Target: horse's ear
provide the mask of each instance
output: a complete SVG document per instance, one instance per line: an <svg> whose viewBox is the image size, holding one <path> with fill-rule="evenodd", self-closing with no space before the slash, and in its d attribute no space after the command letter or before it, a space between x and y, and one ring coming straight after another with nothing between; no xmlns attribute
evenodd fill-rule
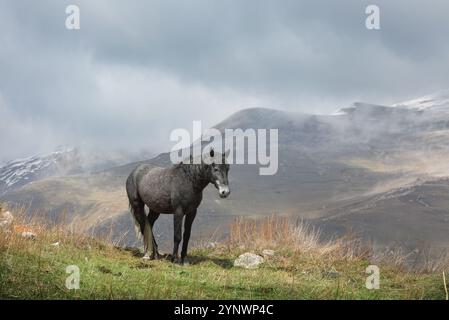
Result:
<svg viewBox="0 0 449 320"><path fill-rule="evenodd" d="M215 154L214 150L215 149L211 148L209 154L210 157L213 158Z"/></svg>
<svg viewBox="0 0 449 320"><path fill-rule="evenodd" d="M230 153L230 150L227 150L224 154L223 152L222 159L223 159L223 163L226 163L226 159L227 159Z"/></svg>

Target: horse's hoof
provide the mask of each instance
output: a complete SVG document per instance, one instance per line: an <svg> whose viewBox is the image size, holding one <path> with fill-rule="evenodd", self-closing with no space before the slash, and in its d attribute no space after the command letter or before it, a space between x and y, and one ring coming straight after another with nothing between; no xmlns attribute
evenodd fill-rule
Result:
<svg viewBox="0 0 449 320"><path fill-rule="evenodd" d="M163 258L163 255L159 254L160 253L155 253L154 256L154 258L158 260Z"/></svg>
<svg viewBox="0 0 449 320"><path fill-rule="evenodd" d="M154 260L154 257L147 255L145 255L141 258L144 260Z"/></svg>
<svg viewBox="0 0 449 320"><path fill-rule="evenodd" d="M189 266L190 264L188 260L186 259L185 259L181 261L181 265L185 266Z"/></svg>
<svg viewBox="0 0 449 320"><path fill-rule="evenodd" d="M172 263L177 264L182 264L181 258L180 260L179 257L171 257L171 259L170 259Z"/></svg>

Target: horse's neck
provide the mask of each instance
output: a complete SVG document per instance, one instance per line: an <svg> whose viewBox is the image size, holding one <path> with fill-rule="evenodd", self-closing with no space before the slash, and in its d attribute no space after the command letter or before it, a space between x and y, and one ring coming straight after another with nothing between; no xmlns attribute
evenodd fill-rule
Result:
<svg viewBox="0 0 449 320"><path fill-rule="evenodd" d="M201 180L197 181L194 185L195 189L199 192L202 192L209 183L209 181L205 180Z"/></svg>
<svg viewBox="0 0 449 320"><path fill-rule="evenodd" d="M188 164L184 165L184 170L192 184L195 189L196 190L200 192L209 184L209 180L206 174L204 167L200 164L196 164L192 165Z"/></svg>

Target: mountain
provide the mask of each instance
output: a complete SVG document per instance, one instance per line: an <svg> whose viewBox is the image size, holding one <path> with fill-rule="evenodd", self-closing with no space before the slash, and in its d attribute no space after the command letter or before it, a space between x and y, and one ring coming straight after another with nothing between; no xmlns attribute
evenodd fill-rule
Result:
<svg viewBox="0 0 449 320"><path fill-rule="evenodd" d="M31 182L53 176L62 176L81 172L82 170L78 161L78 151L72 147L59 147L53 152L48 154L31 156L26 158L14 160L6 163L0 169L0 194L17 189Z"/></svg>
<svg viewBox="0 0 449 320"><path fill-rule="evenodd" d="M0 170L0 195L13 191L33 182L52 177L64 177L73 175L99 171L138 159L144 158L150 153L146 152L134 153L112 152L86 150L71 146L59 146L54 151L47 154L35 155L7 162L1 165Z"/></svg>
<svg viewBox="0 0 449 320"><path fill-rule="evenodd" d="M259 217L274 214L285 214L308 220L322 228L324 237L353 230L360 234L366 241L372 241L384 246L394 245L408 248L428 245L444 247L449 244L444 240L449 231L449 185L446 180L449 176L449 114L441 107L443 99L434 99L440 107L414 108L404 105L386 106L364 103L355 103L333 115L319 115L301 114L261 108L241 110L213 127L219 129L279 129L279 168L274 176L260 176L258 165L232 165L229 176L231 191L230 199L220 200L212 186L207 188L194 225L192 237L198 240L205 237L220 237L226 233L228 223L237 216ZM132 244L134 239L124 185L127 175L140 163L148 163L157 166L170 166L169 153L163 153L145 161L128 163L89 173L43 179L6 193L0 199L14 205L28 204L32 209L53 219L63 216L67 223L87 233L112 233ZM161 215L156 225L156 235L162 240L172 240L171 216ZM162 246L170 245L171 241L163 241Z"/></svg>
<svg viewBox="0 0 449 320"><path fill-rule="evenodd" d="M435 253L439 253L443 249L449 248L448 230L449 226L449 178L428 178L405 181L393 187L355 199L348 199L337 206L328 210L325 218L319 219L318 224L322 226L324 233L333 236L345 233L350 229L368 241L374 241L379 247L392 246L400 244L407 252L420 250L421 251L432 248Z"/></svg>
<svg viewBox="0 0 449 320"><path fill-rule="evenodd" d="M409 109L413 109L421 111L426 110L440 111L447 112L449 111L449 90L446 90L438 92L426 96L406 101L392 105L395 107L400 107Z"/></svg>

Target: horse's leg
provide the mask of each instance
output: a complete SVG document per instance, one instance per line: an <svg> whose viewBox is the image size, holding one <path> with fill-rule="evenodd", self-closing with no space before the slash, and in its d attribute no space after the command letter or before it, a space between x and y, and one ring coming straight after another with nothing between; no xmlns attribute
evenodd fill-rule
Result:
<svg viewBox="0 0 449 320"><path fill-rule="evenodd" d="M147 218L145 219L144 232L143 231L144 239L144 254L143 258L146 259L153 259L152 255L150 255L150 251L151 253L154 251L153 244L153 236L152 227L150 226L149 219Z"/></svg>
<svg viewBox="0 0 449 320"><path fill-rule="evenodd" d="M179 244L181 240L182 234L182 226L183 212L181 208L180 208L175 211L174 216L174 244L172 258L172 262L176 262L178 259L178 254Z"/></svg>
<svg viewBox="0 0 449 320"><path fill-rule="evenodd" d="M156 220L157 220L160 214L154 211L150 210L148 216L149 224L152 231L152 236L153 250L151 256L152 259L156 258L157 260L160 256L158 251L158 247L155 238L153 230L154 224Z"/></svg>
<svg viewBox="0 0 449 320"><path fill-rule="evenodd" d="M190 237L192 224L195 218L196 214L196 209L192 211L187 213L186 216L184 224L184 228L183 241L181 255L181 263L184 264L187 253L188 244Z"/></svg>

